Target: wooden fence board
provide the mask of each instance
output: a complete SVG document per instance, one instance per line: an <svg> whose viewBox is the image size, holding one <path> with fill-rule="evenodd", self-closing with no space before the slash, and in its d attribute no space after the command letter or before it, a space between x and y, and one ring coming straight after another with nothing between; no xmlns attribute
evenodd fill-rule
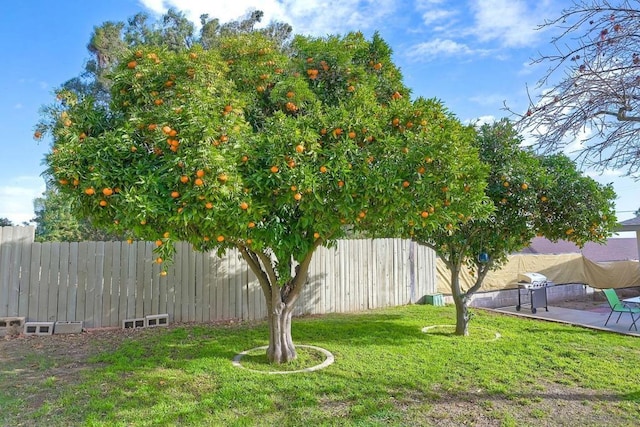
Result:
<svg viewBox="0 0 640 427"><path fill-rule="evenodd" d="M88 282L88 261L89 242L79 242L78 253L77 272L78 270L77 279L76 318L87 322L86 310L85 307Z"/></svg>
<svg viewBox="0 0 640 427"><path fill-rule="evenodd" d="M59 274L57 298L57 302L56 321L68 321L68 308L69 276L69 252L70 246L68 242L60 242L59 259Z"/></svg>
<svg viewBox="0 0 640 427"><path fill-rule="evenodd" d="M18 306L18 316L23 317L28 317L29 296L31 281L31 244L27 243L23 243L20 245L21 251L21 267L20 288Z"/></svg>
<svg viewBox="0 0 640 427"><path fill-rule="evenodd" d="M70 242L69 247L68 275L67 304L66 302L67 310L67 321L78 321L77 314L78 275L78 267L79 245L77 242Z"/></svg>
<svg viewBox="0 0 640 427"><path fill-rule="evenodd" d="M12 279L11 276L13 248L15 246L11 243L5 243L0 246L0 262L3 267L0 271L0 317L5 317L9 315L10 297L10 291ZM5 231L5 235L10 233Z"/></svg>
<svg viewBox="0 0 640 427"><path fill-rule="evenodd" d="M37 319L38 311L38 305L41 268L41 243L36 242L31 245L31 255L30 278L29 300L28 305L27 321L34 321Z"/></svg>

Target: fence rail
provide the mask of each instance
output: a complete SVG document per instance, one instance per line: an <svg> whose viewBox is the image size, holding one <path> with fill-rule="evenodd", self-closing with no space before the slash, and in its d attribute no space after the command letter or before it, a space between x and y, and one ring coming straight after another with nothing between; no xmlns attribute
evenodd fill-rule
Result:
<svg viewBox="0 0 640 427"><path fill-rule="evenodd" d="M62 242L40 243L33 241L33 227L1 227L0 232L0 317L26 316L27 321L83 321L86 327L120 327L123 320L167 313L171 322L202 322L232 319L256 320L267 316L265 302L256 278L236 251L229 251L223 258L211 253L194 252L187 243L178 243L173 265L166 276L160 276L160 267L153 262L153 242ZM295 315L356 311L417 302L423 295L436 292L435 252L407 240L393 239L342 240L332 249L318 248L311 263L308 281L297 304Z"/></svg>

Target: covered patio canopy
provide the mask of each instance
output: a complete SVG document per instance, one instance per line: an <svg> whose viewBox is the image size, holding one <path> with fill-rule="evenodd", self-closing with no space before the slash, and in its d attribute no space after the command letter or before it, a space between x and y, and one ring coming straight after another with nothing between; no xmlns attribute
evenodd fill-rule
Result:
<svg viewBox="0 0 640 427"><path fill-rule="evenodd" d="M638 256L640 259L640 216L635 216L637 217L623 221L619 223L620 227L619 227L618 231L623 232L635 232L637 241L638 251Z"/></svg>

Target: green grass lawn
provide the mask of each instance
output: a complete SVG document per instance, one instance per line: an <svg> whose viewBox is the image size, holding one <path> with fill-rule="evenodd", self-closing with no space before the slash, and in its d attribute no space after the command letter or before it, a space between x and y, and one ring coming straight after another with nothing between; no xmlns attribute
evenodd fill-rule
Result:
<svg viewBox="0 0 640 427"><path fill-rule="evenodd" d="M278 375L259 373L233 366L231 361L236 353L266 344L267 330L265 323L252 324L181 326L142 330L132 338L120 341L117 347L97 349L87 368L67 379L62 371L31 384L20 384L21 367L15 365L0 367L0 425L160 426L164 425L279 426L480 425L637 425L640 419L640 342L638 338L475 310L468 337L452 336L453 327L441 326L422 332L424 326L453 324L454 308L417 305L348 315L333 315L295 319L293 327L294 342L322 347L334 353L335 363L318 372ZM270 370L260 354L249 354L242 361L253 370ZM52 367L45 356L30 358L25 354L24 363L43 372ZM323 361L315 351L300 349L301 360L295 368Z"/></svg>

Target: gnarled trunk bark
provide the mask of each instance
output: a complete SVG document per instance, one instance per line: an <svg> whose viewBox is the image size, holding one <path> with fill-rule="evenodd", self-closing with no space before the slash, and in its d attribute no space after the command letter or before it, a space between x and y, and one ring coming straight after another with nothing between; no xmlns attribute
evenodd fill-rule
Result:
<svg viewBox="0 0 640 427"><path fill-rule="evenodd" d="M318 239L299 265L295 269L295 275L282 286L278 282L273 260L263 252L255 252L244 246L238 246L243 257L257 277L267 304L269 332L269 343L266 354L270 363L279 364L289 362L296 359L297 355L291 333L292 315L295 304L307 279L310 262L315 249L323 242Z"/></svg>
<svg viewBox="0 0 640 427"><path fill-rule="evenodd" d="M459 275L460 271L460 265L455 265L450 265L451 275L451 281L452 295L456 309L456 324L455 335L469 336L468 327L470 316L468 308L468 298L467 294L463 293L460 287Z"/></svg>
<svg viewBox="0 0 640 427"><path fill-rule="evenodd" d="M296 359L297 355L295 347L293 343L291 332L291 322L293 306L281 303L271 310L268 318L270 334L269 345L267 351L267 358L272 363L285 363Z"/></svg>

